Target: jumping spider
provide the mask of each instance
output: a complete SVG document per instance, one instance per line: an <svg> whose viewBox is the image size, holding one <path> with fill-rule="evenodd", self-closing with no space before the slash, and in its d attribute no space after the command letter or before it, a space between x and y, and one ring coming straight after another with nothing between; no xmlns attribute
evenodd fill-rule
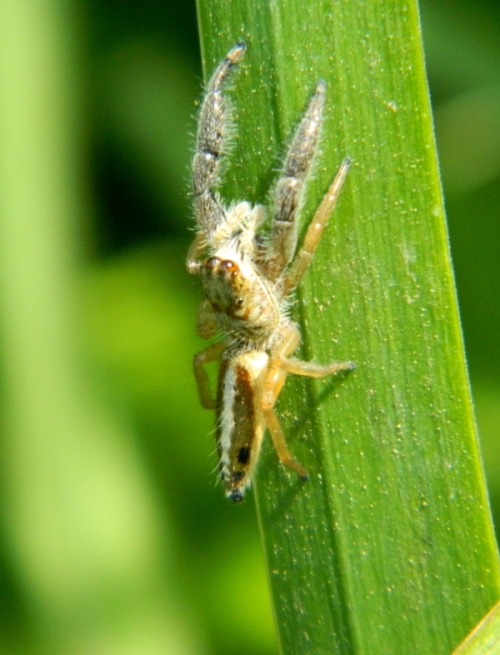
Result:
<svg viewBox="0 0 500 655"><path fill-rule="evenodd" d="M228 110L223 88L231 70L244 56L245 44L236 44L217 67L209 83L200 114L193 168L193 189L198 231L187 255L187 270L201 277L205 298L200 308L197 325L199 335L208 339L222 332L223 340L199 352L194 359L194 371L202 407L217 410L216 434L221 477L229 500L240 501L251 482L266 426L269 430L280 461L296 470L302 479L307 479L307 471L290 455L274 406L288 373L318 378L356 367L351 361L321 365L289 358L299 345L300 335L297 327L288 316L289 296L300 282L311 261L349 169L350 159L345 159L310 224L302 246L297 252L297 218L303 200L305 184L316 152L321 128L326 83L320 82L296 131L286 157L281 175L274 190L274 212L269 234L264 237L257 232L265 218L264 208L243 202L226 207L215 190L220 182L221 159L227 149L228 131ZM205 364L220 359L217 395L215 400L211 397Z"/></svg>

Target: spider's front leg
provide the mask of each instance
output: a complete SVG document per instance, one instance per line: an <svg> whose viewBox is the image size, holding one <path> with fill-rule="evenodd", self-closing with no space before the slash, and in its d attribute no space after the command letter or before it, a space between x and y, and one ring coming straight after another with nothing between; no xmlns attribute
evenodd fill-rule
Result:
<svg viewBox="0 0 500 655"><path fill-rule="evenodd" d="M283 297L289 295L298 285L307 269L311 263L325 227L333 210L343 185L351 164L350 158L345 158L308 227L303 244L295 256L284 278L282 286Z"/></svg>
<svg viewBox="0 0 500 655"><path fill-rule="evenodd" d="M299 462L292 457L289 450L277 415L274 409L275 404L284 384L286 377L289 373L308 377L321 378L342 371L349 371L355 369L355 364L350 361L338 363L334 362L324 365L287 358L298 346L300 339L299 331L294 324L290 323L284 327L281 340L277 348L272 354L263 388L262 401L262 407L267 426L271 435L275 449L281 462L297 471L302 479L308 479L308 473Z"/></svg>
<svg viewBox="0 0 500 655"><path fill-rule="evenodd" d="M271 230L270 251L268 255L267 265L275 276L279 276L291 260L295 252L297 241L297 218L303 199L305 182L310 170L317 148L321 127L325 95L325 84L322 80L318 85L305 114L296 130L287 154L281 176L275 190L275 210Z"/></svg>
<svg viewBox="0 0 500 655"><path fill-rule="evenodd" d="M225 219L225 212L218 199L215 190L220 181L221 159L227 147L229 121L227 103L223 93L223 88L233 67L241 60L245 52L245 44L237 44L229 52L216 69L209 82L200 112L196 142L196 149L192 166L192 180L195 212L198 224L199 233L189 251L187 263L189 272L197 272L196 256L207 246L210 235Z"/></svg>

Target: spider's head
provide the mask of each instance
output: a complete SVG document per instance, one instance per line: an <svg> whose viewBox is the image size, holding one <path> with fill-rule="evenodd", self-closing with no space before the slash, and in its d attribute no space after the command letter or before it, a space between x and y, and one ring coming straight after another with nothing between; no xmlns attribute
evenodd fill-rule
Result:
<svg viewBox="0 0 500 655"><path fill-rule="evenodd" d="M262 279L251 260L235 248L227 247L204 261L201 267L201 275L206 299L214 313L216 322L221 330L230 334L234 333L241 337L257 342L268 339L274 332L279 322L279 308L269 284Z"/></svg>
<svg viewBox="0 0 500 655"><path fill-rule="evenodd" d="M205 294L213 310L217 314L221 313L234 318L245 318L245 299L248 293L248 286L243 265L241 259L236 253L226 253L222 256L213 256L206 259L202 264L201 273Z"/></svg>

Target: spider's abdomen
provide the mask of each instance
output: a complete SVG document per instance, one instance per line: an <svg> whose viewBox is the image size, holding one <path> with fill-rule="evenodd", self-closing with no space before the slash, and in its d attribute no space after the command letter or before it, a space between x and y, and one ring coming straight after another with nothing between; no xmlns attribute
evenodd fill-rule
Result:
<svg viewBox="0 0 500 655"><path fill-rule="evenodd" d="M236 502L242 500L245 490L249 485L259 455L265 428L265 423L262 408L262 392L263 380L269 364L269 357L264 351L248 351L222 360L220 369L217 399L217 425L216 434L220 472L226 491L227 497Z"/></svg>
<svg viewBox="0 0 500 655"><path fill-rule="evenodd" d="M205 294L215 314L219 329L239 339L243 338L255 342L262 342L268 340L275 332L280 322L280 309L274 292L269 284L260 276L256 272L252 266L244 263L236 257L232 259L216 256L212 256L203 263L201 271Z"/></svg>

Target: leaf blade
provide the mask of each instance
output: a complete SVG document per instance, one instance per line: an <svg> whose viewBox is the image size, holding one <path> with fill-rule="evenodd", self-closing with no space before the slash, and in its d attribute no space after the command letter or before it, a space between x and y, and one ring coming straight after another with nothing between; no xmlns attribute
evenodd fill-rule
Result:
<svg viewBox="0 0 500 655"><path fill-rule="evenodd" d="M269 443L265 447L258 476L257 498L283 652L374 653L408 652L449 653L499 595L498 561L479 458L452 273L435 149L416 4L399 0L362 3L236 2L228 12L225 3L199 1L205 50L214 63L237 39L247 40L249 52L233 96L239 99L238 126L240 134L224 190L236 197L265 202L277 151L282 150L318 79L326 78L329 92L321 154L303 213L303 224L311 216L337 165L346 154L353 158L353 168L315 260L304 281L296 317L302 327L304 359L357 361L358 370L348 378L319 382L290 379L278 405L290 447L312 474L307 486L279 468Z"/></svg>

